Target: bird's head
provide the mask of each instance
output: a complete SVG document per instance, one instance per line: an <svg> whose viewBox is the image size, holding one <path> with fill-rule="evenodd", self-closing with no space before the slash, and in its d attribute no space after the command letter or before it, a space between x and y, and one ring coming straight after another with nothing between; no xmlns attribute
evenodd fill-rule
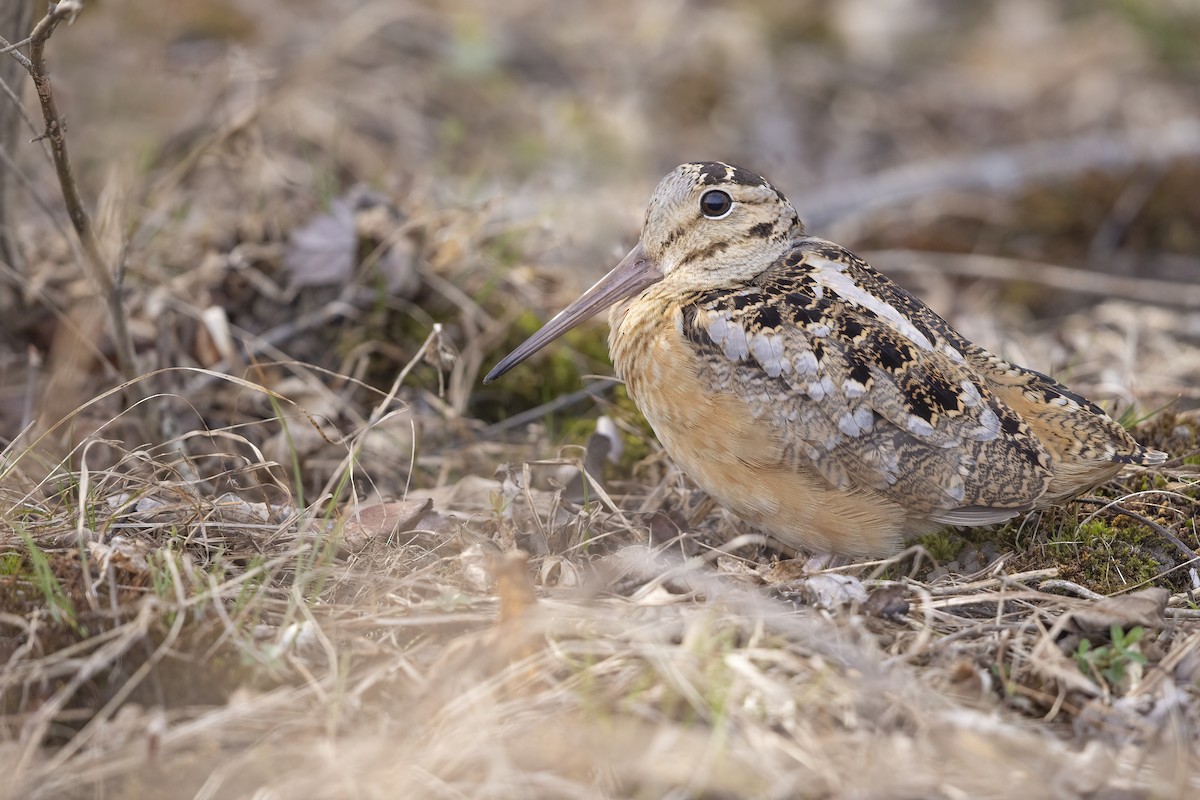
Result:
<svg viewBox="0 0 1200 800"><path fill-rule="evenodd" d="M640 241L616 267L496 365L483 380L487 384L596 313L663 280L668 280L682 291L722 286L752 279L776 261L803 227L791 203L767 180L753 172L721 162L695 162L677 166L657 185L648 207Z"/></svg>

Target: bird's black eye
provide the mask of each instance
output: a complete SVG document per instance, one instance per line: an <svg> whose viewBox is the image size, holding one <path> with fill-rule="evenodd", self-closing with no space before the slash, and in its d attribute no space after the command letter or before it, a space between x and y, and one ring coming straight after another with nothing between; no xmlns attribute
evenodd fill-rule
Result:
<svg viewBox="0 0 1200 800"><path fill-rule="evenodd" d="M711 190L702 195L700 202L700 208L703 215L711 219L718 219L723 217L731 210L733 203L732 199L726 192L718 190Z"/></svg>

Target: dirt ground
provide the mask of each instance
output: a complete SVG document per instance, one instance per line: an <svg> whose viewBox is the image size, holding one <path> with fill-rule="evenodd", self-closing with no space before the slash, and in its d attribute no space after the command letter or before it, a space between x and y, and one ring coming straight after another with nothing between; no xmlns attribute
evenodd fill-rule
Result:
<svg viewBox="0 0 1200 800"><path fill-rule="evenodd" d="M6 227L18 249L0 282L0 798L358 797L1165 798L1200 796L1200 192L1200 7L1188 0L669 2L322 0L89 0L73 24L58 27L45 48L80 192L107 269L117 275L138 379L122 376L119 340L65 211L31 81L16 85L30 119L0 162L14 200ZM500 381L482 386L482 373L629 250L657 179L680 161L718 159L763 172L791 198L811 232L854 249L988 349L1065 381L1171 457L1162 467L1130 469L1082 499L999 528L931 533L895 557L813 573L701 495L672 464L611 373L603 319L582 327Z"/></svg>

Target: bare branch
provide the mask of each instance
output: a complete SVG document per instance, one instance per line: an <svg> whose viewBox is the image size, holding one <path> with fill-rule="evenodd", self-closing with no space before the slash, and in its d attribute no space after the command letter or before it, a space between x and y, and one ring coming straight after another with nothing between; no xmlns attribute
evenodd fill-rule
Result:
<svg viewBox="0 0 1200 800"><path fill-rule="evenodd" d="M0 37L0 54L11 52L11 59L0 58L0 88L8 99L7 104L0 99L0 160L10 161L9 153L15 148L21 119L29 120L19 98L10 85L15 84L28 60L14 48L25 45L27 39L14 45ZM15 170L10 166L8 171L0 170L0 259L20 274L24 273L24 256L15 235L14 210L11 197ZM26 33L32 24L34 0L8 0L0 6L0 30ZM9 308L7 290L0 290L0 307Z"/></svg>
<svg viewBox="0 0 1200 800"><path fill-rule="evenodd" d="M73 19L83 8L82 0L64 0L51 4L47 14L34 28L29 38L28 71L35 85L45 124L45 139L49 145L65 206L82 248L84 267L105 301L120 373L141 396L146 392L142 382L134 380L138 374L131 336L129 332L120 281L114 278L114 273L121 274L106 263L78 189L68 152L65 131L56 103L45 58L45 45L59 24Z"/></svg>

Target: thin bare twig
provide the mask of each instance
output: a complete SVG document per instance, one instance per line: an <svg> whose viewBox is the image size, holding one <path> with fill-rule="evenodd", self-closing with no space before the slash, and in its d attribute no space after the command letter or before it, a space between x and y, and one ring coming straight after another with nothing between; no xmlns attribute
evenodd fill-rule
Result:
<svg viewBox="0 0 1200 800"><path fill-rule="evenodd" d="M10 54L19 64L27 69L31 66L27 57L19 52L19 48L27 46L30 42L32 38L28 37L14 43L10 43L6 39L0 38L0 54Z"/></svg>
<svg viewBox="0 0 1200 800"><path fill-rule="evenodd" d="M9 85L15 84L23 68L22 61L25 57L14 49L25 43L10 44L0 36L0 55L11 52L11 59L0 59L0 88L8 99L8 104L0 103L0 156L9 161L8 151L15 149L20 120L28 118L18 96ZM23 253L15 234L12 195L12 166L8 176L0 169L0 259L20 273L25 271ZM0 27L5 32L12 31L19 36L26 33L32 23L34 0L6 0L0 11Z"/></svg>
<svg viewBox="0 0 1200 800"><path fill-rule="evenodd" d="M81 0L63 0L50 6L46 15L35 27L29 38L28 71L35 84L45 123L45 137L49 144L65 206L82 248L86 270L105 302L119 370L130 388L142 399L147 396L144 384L136 379L138 374L132 341L129 330L120 281L114 278L114 270L106 263L78 189L68 152L65 131L56 103L45 58L45 45L60 22L73 19L84 8Z"/></svg>

